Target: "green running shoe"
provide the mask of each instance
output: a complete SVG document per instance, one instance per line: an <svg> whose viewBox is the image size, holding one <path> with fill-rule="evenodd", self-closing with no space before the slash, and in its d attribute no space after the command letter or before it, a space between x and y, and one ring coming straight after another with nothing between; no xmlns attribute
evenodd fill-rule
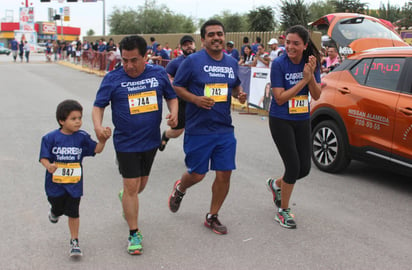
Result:
<svg viewBox="0 0 412 270"><path fill-rule="evenodd" d="M275 204L278 208L281 206L281 189L276 186L275 181L275 179L269 178L268 178L266 182L267 183L266 187L267 185L268 190L272 192L273 198L273 200ZM275 185L276 187L274 187Z"/></svg>
<svg viewBox="0 0 412 270"><path fill-rule="evenodd" d="M290 208L286 209L284 209L276 213L275 219L282 227L290 229L294 229L296 228L296 224L294 220L293 219L294 215L290 213Z"/></svg>
<svg viewBox="0 0 412 270"><path fill-rule="evenodd" d="M138 255L142 254L143 249L142 245L142 241L143 237L140 231L139 231L133 235L128 237L128 246L127 250L130 255Z"/></svg>

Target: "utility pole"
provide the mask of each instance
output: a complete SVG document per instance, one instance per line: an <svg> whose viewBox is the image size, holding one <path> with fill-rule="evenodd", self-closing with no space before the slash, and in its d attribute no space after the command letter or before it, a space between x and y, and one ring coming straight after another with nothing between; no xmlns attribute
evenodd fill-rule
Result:
<svg viewBox="0 0 412 270"><path fill-rule="evenodd" d="M103 3L103 36L105 36L105 0L101 0Z"/></svg>

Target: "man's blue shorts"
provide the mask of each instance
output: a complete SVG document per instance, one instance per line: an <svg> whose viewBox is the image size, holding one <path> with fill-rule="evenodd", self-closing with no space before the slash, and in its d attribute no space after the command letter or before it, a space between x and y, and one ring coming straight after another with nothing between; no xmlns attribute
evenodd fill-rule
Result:
<svg viewBox="0 0 412 270"><path fill-rule="evenodd" d="M236 169L235 160L237 142L234 136L234 132L229 133L208 135L189 135L185 134L184 141L185 162L189 173L194 172L198 174L204 174L208 172L209 168L209 161L210 163L210 169L217 171L230 171Z"/></svg>

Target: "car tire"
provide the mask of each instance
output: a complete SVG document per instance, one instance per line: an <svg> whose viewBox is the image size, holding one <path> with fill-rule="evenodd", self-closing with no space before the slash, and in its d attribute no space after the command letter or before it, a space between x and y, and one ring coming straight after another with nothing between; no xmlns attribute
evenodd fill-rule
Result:
<svg viewBox="0 0 412 270"><path fill-rule="evenodd" d="M321 122L316 125L312 132L311 138L312 148L312 159L315 164L320 170L331 173L335 173L339 172L343 170L349 165L350 161L348 153L348 149L346 140L338 126L334 121L330 120L326 120Z"/></svg>

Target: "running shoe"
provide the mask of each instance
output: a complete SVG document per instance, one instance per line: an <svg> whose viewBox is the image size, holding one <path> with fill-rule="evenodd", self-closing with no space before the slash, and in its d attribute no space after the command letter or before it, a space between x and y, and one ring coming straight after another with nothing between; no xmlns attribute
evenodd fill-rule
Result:
<svg viewBox="0 0 412 270"><path fill-rule="evenodd" d="M221 223L218 219L218 215L217 214L213 215L212 214L210 218L208 218L208 214L207 213L204 225L209 228L214 232L221 235L223 234L227 234L227 227Z"/></svg>
<svg viewBox="0 0 412 270"><path fill-rule="evenodd" d="M267 185L268 190L272 192L273 198L273 200L275 204L278 208L281 207L281 189L277 187L275 183L275 179L269 178L268 178L266 182L267 183L266 187Z"/></svg>
<svg viewBox="0 0 412 270"><path fill-rule="evenodd" d="M83 255L81 250L79 246L78 240L76 239L71 239L70 242L70 247L71 245L70 252L70 257L78 257Z"/></svg>
<svg viewBox="0 0 412 270"><path fill-rule="evenodd" d="M290 229L294 229L296 228L296 224L294 220L293 221L294 215L289 211L291 211L289 207L288 209L284 209L279 212L279 210L276 214L275 219L282 227Z"/></svg>
<svg viewBox="0 0 412 270"><path fill-rule="evenodd" d="M128 237L128 246L127 250L129 254L134 255L138 255L142 254L143 247L142 246L142 241L143 237L140 231L138 231L138 232Z"/></svg>
<svg viewBox="0 0 412 270"><path fill-rule="evenodd" d="M56 223L58 222L59 218L59 217L54 215L51 210L51 206L48 213L48 217L50 222L55 224Z"/></svg>
<svg viewBox="0 0 412 270"><path fill-rule="evenodd" d="M173 189L168 201L170 211L174 213L178 211L181 202L185 193L180 192L177 188L177 187L181 182L181 180L177 180L174 185Z"/></svg>

